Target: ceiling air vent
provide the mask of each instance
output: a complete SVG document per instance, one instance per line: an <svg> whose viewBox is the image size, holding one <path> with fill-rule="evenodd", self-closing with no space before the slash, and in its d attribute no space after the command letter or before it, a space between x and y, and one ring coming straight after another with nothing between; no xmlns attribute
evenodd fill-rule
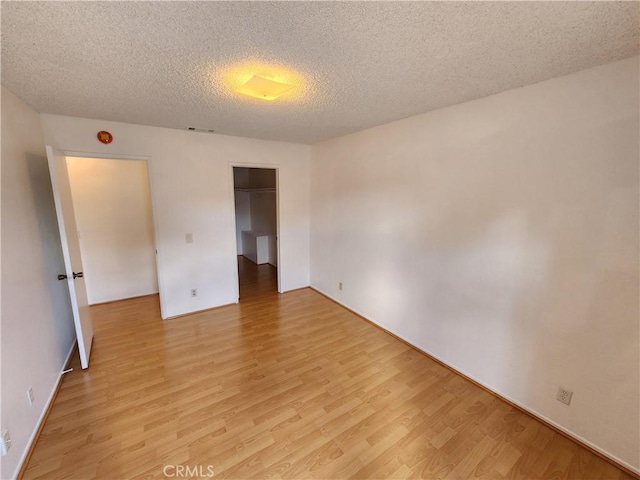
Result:
<svg viewBox="0 0 640 480"><path fill-rule="evenodd" d="M205 133L213 133L216 131L213 129L207 129L192 127L187 127L187 130L190 131Z"/></svg>

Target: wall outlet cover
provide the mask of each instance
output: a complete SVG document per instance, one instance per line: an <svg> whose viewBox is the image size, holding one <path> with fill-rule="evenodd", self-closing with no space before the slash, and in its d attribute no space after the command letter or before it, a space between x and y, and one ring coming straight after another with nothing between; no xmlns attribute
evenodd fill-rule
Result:
<svg viewBox="0 0 640 480"><path fill-rule="evenodd" d="M572 391L567 388L563 386L560 386L557 393L556 398L559 401L567 405L570 405L573 393Z"/></svg>

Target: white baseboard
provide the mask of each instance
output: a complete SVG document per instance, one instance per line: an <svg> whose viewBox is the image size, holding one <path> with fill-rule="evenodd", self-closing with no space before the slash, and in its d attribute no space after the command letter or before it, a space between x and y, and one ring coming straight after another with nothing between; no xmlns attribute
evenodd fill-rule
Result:
<svg viewBox="0 0 640 480"><path fill-rule="evenodd" d="M384 330L401 339L408 344L425 353L455 371L469 378L486 389L522 409L538 419L562 432L580 444L587 446L618 465L622 466L640 476L640 469L620 459L616 456L589 441L578 434L552 420L533 409L512 398L508 395L478 379L457 366L432 353L427 349L407 339L403 336L371 319L357 310L338 300L333 296L314 286L310 287L336 303L353 312Z"/></svg>
<svg viewBox="0 0 640 480"><path fill-rule="evenodd" d="M49 396L42 412L30 436L24 451L11 478L16 479L22 469L27 458L33 447L34 442L37 440L37 436L43 422L52 405L51 405L58 390L62 379L64 369L68 365L72 355L77 345L77 340L74 341L63 363L56 382Z"/></svg>

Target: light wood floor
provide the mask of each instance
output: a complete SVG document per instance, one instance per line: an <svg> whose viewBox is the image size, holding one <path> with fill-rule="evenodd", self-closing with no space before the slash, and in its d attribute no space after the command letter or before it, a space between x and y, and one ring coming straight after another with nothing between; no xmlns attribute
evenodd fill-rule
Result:
<svg viewBox="0 0 640 480"><path fill-rule="evenodd" d="M93 307L95 337L90 369L82 372L76 361L73 372L66 376L26 471L25 478L101 478L106 479L163 478L163 470L177 479L175 465L189 466L207 477L211 465L215 478L306 478L329 479L356 478L618 479L631 478L596 456L313 291L309 289L278 295L275 291L275 268L268 266L254 267L242 262L241 304L167 321L160 320L157 295Z"/></svg>

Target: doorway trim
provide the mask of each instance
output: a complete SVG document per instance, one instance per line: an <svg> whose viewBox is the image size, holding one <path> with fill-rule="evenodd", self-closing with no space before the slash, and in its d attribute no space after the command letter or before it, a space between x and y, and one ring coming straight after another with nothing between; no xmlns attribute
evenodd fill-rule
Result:
<svg viewBox="0 0 640 480"><path fill-rule="evenodd" d="M239 303L239 277L237 265L237 258L238 254L236 228L235 186L233 169L234 167L245 168L255 168L260 169L275 170L276 196L276 229L277 275L277 292L282 294L281 279L281 273L282 265L281 261L280 222L281 215L280 202L280 181L279 177L280 171L280 164L265 164L249 162L231 161L229 164L230 189L232 222L232 241L234 256L233 262L235 266L234 273L236 296L236 303Z"/></svg>
<svg viewBox="0 0 640 480"><path fill-rule="evenodd" d="M162 265L160 252L158 248L158 227L156 211L156 205L153 187L151 163L150 164L151 156L132 155L126 154L110 153L88 152L64 150L59 151L66 157L80 157L101 159L110 160L125 160L144 161L146 164L151 206L151 212L153 227L153 238L155 253L156 273L158 282L159 298L161 314L161 318L165 319L164 311L166 312L163 293L165 290L163 286Z"/></svg>

